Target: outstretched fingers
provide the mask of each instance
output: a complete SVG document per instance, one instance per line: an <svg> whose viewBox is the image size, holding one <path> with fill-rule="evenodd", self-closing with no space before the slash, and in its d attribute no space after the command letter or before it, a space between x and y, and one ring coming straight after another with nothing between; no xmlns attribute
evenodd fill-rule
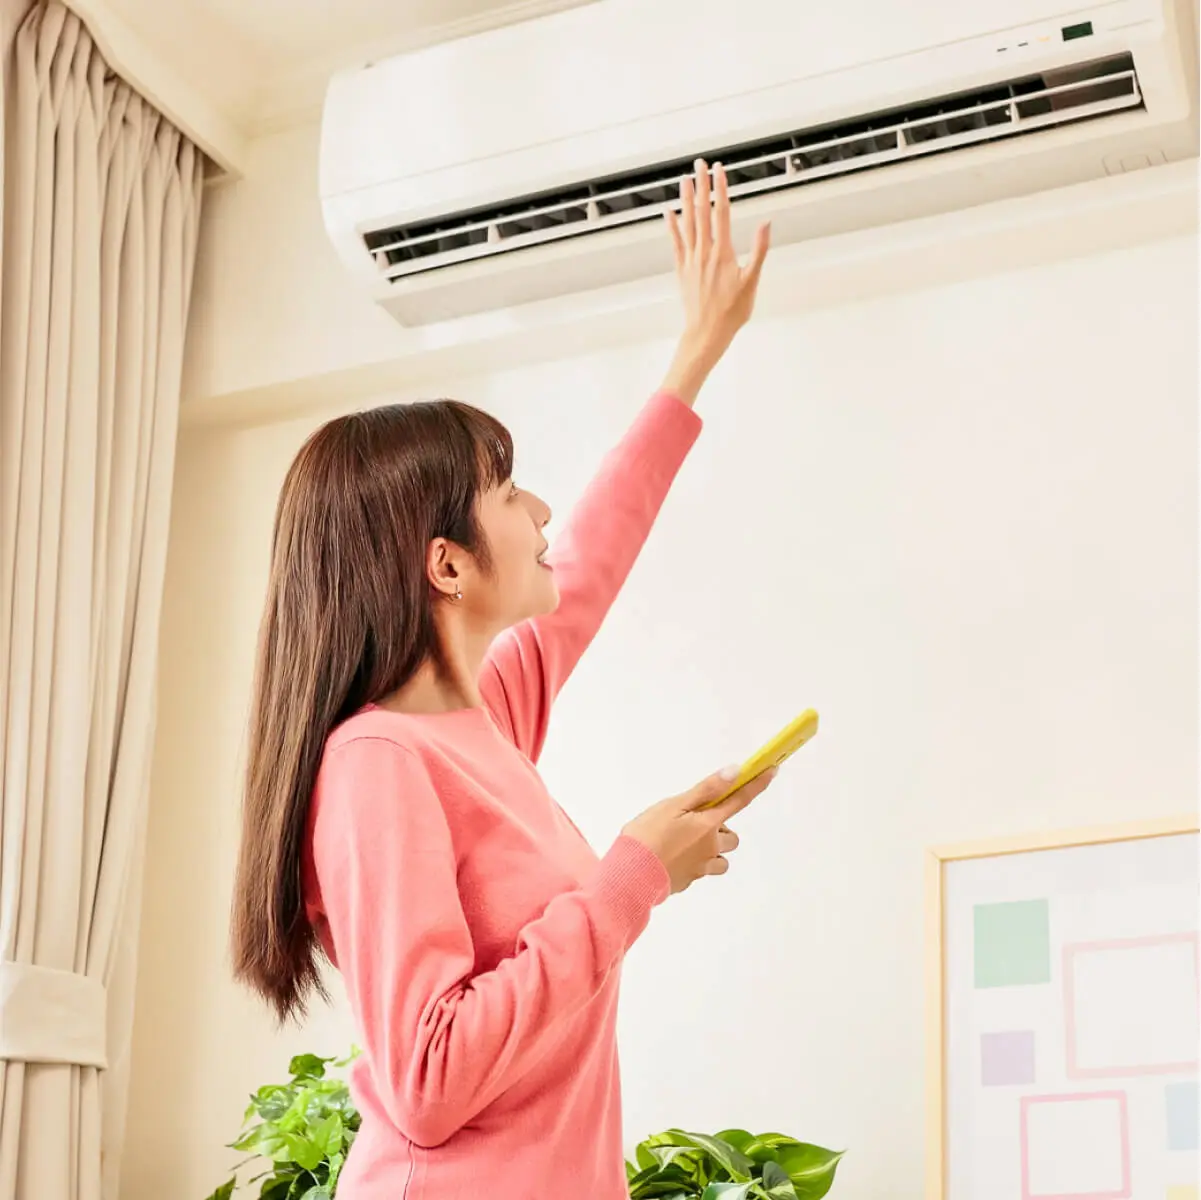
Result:
<svg viewBox="0 0 1201 1200"><path fill-rule="evenodd" d="M686 177L681 181L680 194L680 200L681 212L678 224L683 245L686 252L690 252L694 249L696 236L696 219L695 212L696 204L694 184L691 177Z"/></svg>
<svg viewBox="0 0 1201 1200"><path fill-rule="evenodd" d="M702 254L707 253L712 244L712 225L713 217L709 167L703 159L698 159L695 165L696 184L695 227L695 245Z"/></svg>
<svg viewBox="0 0 1201 1200"><path fill-rule="evenodd" d="M721 163L714 166L714 247L719 255L733 255L729 190L727 176Z"/></svg>
<svg viewBox="0 0 1201 1200"><path fill-rule="evenodd" d="M771 235L770 224L763 224L758 227L755 234L751 253L748 263L742 270L742 284L745 289L749 289L752 295L757 289L765 260L770 249Z"/></svg>

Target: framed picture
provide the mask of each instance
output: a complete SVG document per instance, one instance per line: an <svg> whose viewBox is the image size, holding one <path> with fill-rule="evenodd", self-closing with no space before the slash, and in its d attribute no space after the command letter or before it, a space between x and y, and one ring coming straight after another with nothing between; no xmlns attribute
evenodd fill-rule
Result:
<svg viewBox="0 0 1201 1200"><path fill-rule="evenodd" d="M1198 948L1198 821L1190 815L1107 828L1025 836L931 849L927 855L928 995L927 1199L932 1200L1198 1200L1198 1042L1201 1037L1201 955Z"/></svg>

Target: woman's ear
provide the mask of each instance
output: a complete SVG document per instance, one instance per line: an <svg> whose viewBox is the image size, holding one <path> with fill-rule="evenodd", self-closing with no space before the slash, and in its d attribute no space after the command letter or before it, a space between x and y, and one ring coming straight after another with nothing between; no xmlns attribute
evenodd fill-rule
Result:
<svg viewBox="0 0 1201 1200"><path fill-rule="evenodd" d="M428 545L426 559L427 578L434 590L446 598L456 598L461 595L462 568L461 557L464 553L461 548L445 538L435 538Z"/></svg>

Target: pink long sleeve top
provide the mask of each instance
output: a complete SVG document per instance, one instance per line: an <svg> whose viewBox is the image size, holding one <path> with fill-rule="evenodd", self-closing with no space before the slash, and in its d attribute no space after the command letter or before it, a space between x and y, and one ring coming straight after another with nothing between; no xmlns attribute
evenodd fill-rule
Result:
<svg viewBox="0 0 1201 1200"><path fill-rule="evenodd" d="M693 411L669 393L654 396L600 470L553 549L561 603L556 613L509 629L492 647L479 680L485 707L419 716L370 707L345 721L327 740L310 815L304 879L307 914L344 981L364 1049L351 1078L363 1124L338 1186L339 1200L586 1200L624 1200L626 1192L615 1025L621 960L669 889L667 872L650 850L623 835L599 858L547 790L536 768L553 702L625 581L701 424Z"/></svg>

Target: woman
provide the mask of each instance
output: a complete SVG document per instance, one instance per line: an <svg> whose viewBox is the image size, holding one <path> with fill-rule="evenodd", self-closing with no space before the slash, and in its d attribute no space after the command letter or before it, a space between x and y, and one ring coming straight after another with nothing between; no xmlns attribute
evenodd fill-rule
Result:
<svg viewBox="0 0 1201 1200"><path fill-rule="evenodd" d="M668 214L687 325L668 376L594 481L547 562L547 505L512 482L509 433L487 414L454 402L385 407L331 421L310 438L289 470L279 501L256 685L233 932L236 971L284 1017L299 1013L319 984L319 957L324 954L342 973L364 1047L352 1081L363 1124L339 1184L339 1200L511 1200L626 1197L614 1020L621 960L657 904L703 875L723 874L737 839L724 823L770 783L768 776L709 809L734 774L723 772L636 817L600 860L549 795L535 770L552 702L613 602L700 427L692 407L703 381L751 314L769 235L761 228L746 269L733 254L725 173L701 163L681 188L681 214Z"/></svg>

